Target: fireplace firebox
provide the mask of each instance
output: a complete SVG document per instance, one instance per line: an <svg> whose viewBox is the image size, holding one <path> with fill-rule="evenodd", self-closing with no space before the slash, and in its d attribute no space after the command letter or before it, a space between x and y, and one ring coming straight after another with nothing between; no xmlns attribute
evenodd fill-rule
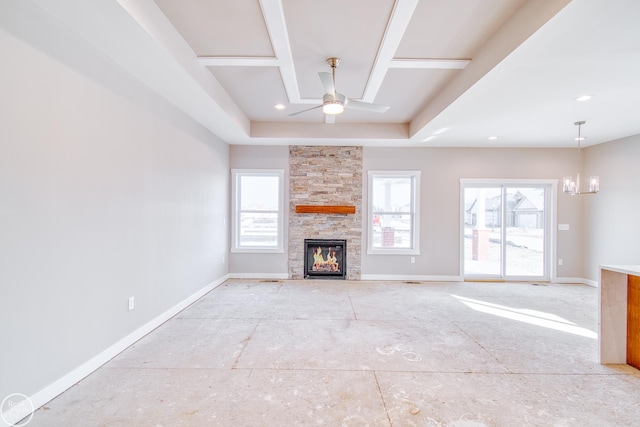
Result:
<svg viewBox="0 0 640 427"><path fill-rule="evenodd" d="M304 263L304 279L345 279L347 266L346 240L310 239L304 239L304 252L305 256Z"/></svg>

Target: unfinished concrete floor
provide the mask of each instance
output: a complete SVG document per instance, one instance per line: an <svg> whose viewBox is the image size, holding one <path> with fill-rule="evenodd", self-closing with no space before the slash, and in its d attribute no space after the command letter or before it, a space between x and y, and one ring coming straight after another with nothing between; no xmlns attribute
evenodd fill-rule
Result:
<svg viewBox="0 0 640 427"><path fill-rule="evenodd" d="M413 283L394 282L229 280L36 412L29 426L500 426L640 426L640 371L625 365L601 366L597 358L597 289L579 285L538 285L518 283Z"/></svg>

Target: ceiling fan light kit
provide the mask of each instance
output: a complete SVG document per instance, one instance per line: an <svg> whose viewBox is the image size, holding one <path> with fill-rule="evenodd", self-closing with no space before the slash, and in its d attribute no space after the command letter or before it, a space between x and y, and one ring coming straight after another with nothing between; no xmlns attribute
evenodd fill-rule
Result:
<svg viewBox="0 0 640 427"><path fill-rule="evenodd" d="M343 113L345 108L345 102L346 98L343 94L336 93L335 98L329 94L325 94L323 97L323 103L322 110L324 114L335 115Z"/></svg>
<svg viewBox="0 0 640 427"><path fill-rule="evenodd" d="M335 116L343 113L345 109L351 109L362 110L370 112L385 112L390 107L382 105L356 100L351 100L344 95L336 91L336 69L342 60L333 57L325 60L331 67L331 73L327 72L319 72L318 74L326 92L323 96L321 105L310 108L294 113L288 115L293 116L322 107L323 114L330 116ZM326 123L333 123L333 117L331 121L326 121Z"/></svg>

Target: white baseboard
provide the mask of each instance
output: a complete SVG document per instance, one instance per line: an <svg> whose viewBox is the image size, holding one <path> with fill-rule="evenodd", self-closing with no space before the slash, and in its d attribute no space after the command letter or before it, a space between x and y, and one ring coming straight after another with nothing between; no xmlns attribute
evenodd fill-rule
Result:
<svg viewBox="0 0 640 427"><path fill-rule="evenodd" d="M415 275L379 275L363 274L361 276L361 280L390 281L417 281L440 282L460 282L464 279L460 276L449 276Z"/></svg>
<svg viewBox="0 0 640 427"><path fill-rule="evenodd" d="M462 281L462 277L458 276L436 276L414 275L361 275L360 280L399 281L433 281L442 282L444 281L449 282ZM286 280L290 279L288 273L229 273L229 278L236 279L271 279Z"/></svg>
<svg viewBox="0 0 640 427"><path fill-rule="evenodd" d="M288 273L229 273L228 276L232 279L279 279L277 280L285 279L283 280L289 279Z"/></svg>
<svg viewBox="0 0 640 427"><path fill-rule="evenodd" d="M140 339L174 316L207 293L214 289L229 278L229 273L221 278L211 283L168 310L161 314L123 338L101 353L92 358L58 380L31 396L30 399L34 409L39 408L87 376ZM13 420L9 419L11 414L5 412L1 416L12 425L16 424L19 420Z"/></svg>
<svg viewBox="0 0 640 427"><path fill-rule="evenodd" d="M460 282L464 281L464 276L424 275L390 275L362 274L360 280L365 281L409 281L432 282ZM290 279L288 273L230 273L226 276L231 279L267 279L286 280ZM566 284L582 284L595 287L598 287L598 282L582 278L566 277L557 277L550 280L551 283Z"/></svg>
<svg viewBox="0 0 640 427"><path fill-rule="evenodd" d="M599 285L598 281L588 280L589 279L584 279L583 282L583 284L594 287L599 287Z"/></svg>
<svg viewBox="0 0 640 427"><path fill-rule="evenodd" d="M598 282L591 280L582 278L572 277L556 277L551 280L551 283L566 284L581 284L594 287L598 287Z"/></svg>

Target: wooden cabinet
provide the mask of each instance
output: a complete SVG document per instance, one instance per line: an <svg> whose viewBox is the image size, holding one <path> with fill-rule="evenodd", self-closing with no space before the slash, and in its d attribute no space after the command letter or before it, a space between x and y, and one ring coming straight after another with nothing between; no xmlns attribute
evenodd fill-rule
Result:
<svg viewBox="0 0 640 427"><path fill-rule="evenodd" d="M640 370L640 265L600 265L599 302L599 351L601 364L628 364Z"/></svg>
<svg viewBox="0 0 640 427"><path fill-rule="evenodd" d="M626 360L628 364L640 370L640 276L629 275L627 287L627 347Z"/></svg>

